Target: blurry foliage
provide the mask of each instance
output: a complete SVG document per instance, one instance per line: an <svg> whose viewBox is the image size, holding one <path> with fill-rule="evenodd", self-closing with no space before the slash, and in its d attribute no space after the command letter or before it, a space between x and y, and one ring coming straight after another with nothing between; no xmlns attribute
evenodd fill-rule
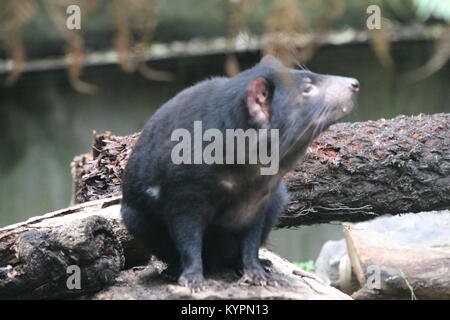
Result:
<svg viewBox="0 0 450 320"><path fill-rule="evenodd" d="M268 35L265 47L265 53L273 55L281 59L284 63L288 65L297 60L300 53L296 47L292 45L293 41L296 36L306 32L308 32L308 24L302 11L299 6L298 1L294 0L286 0L284 1L274 2L274 6L266 19L266 28ZM307 60L311 55L313 47L313 43L309 40L301 49L303 60Z"/></svg>
<svg viewBox="0 0 450 320"><path fill-rule="evenodd" d="M57 1L51 0L44 0L43 4L54 24L54 26L66 41L66 51L67 57L71 63L68 69L69 80L73 87L80 92L91 93L95 91L95 87L80 80L82 69L84 54L84 40L81 34L80 30L69 30L66 26L66 21L67 17L66 10L69 5L73 4L73 2L69 0L61 0ZM84 18L88 17L91 13L97 9L98 2L86 0L81 0L76 3L80 6L82 15ZM13 3L20 3L20 1L16 1Z"/></svg>
<svg viewBox="0 0 450 320"><path fill-rule="evenodd" d="M434 53L433 55L424 66L410 73L409 77L414 81L416 81L425 78L442 68L448 60L450 56L450 0L414 0L414 7L417 15L423 22L432 19L440 19L446 21L447 25L442 35L436 43Z"/></svg>
<svg viewBox="0 0 450 320"><path fill-rule="evenodd" d="M249 12L250 12L256 8L258 0L218 0L224 3L227 7L227 13L228 17L227 22L227 43L229 48L235 47L236 40L240 33L244 33L248 32L246 25L246 20L247 22ZM225 71L229 76L233 76L239 73L239 64L235 55L230 53L226 57L225 67Z"/></svg>
<svg viewBox="0 0 450 320"><path fill-rule="evenodd" d="M450 0L395 0L385 1L377 0L358 1L346 0L249 0L79 0L75 2L68 0L0 0L0 37L5 55L12 60L12 70L7 79L9 85L18 79L26 60L26 54L33 56L45 56L63 41L66 45L64 51L70 64L68 69L69 79L74 88L83 92L93 92L96 88L80 80L83 60L87 50L105 49L114 46L121 68L128 72L138 71L147 78L164 81L172 80L173 75L149 68L145 62L148 49L153 41L185 40L195 37L210 37L225 36L230 49L235 47L237 39L245 39L245 35L254 34L263 36L264 52L276 55L288 65L304 63L312 57L320 41L330 30L348 27L364 30L367 18L366 9L370 4L377 4L382 8L383 28L372 32L371 44L381 63L388 68L394 66L390 56L391 24L409 24L440 20L449 23L450 19ZM433 73L445 64L450 55L449 32L444 32L442 37L437 43L435 54L425 66L412 75L419 78ZM65 26L67 6L75 3L80 6L82 15L82 30L68 30ZM239 73L239 64L234 54L228 53L224 70L229 76Z"/></svg>
<svg viewBox="0 0 450 320"><path fill-rule="evenodd" d="M441 19L446 21L446 22L450 23L450 0L414 0L413 2L417 17L424 21L425 21L431 18Z"/></svg>
<svg viewBox="0 0 450 320"><path fill-rule="evenodd" d="M21 27L35 15L36 11L36 3L32 0L26 0L22 1L0 1L0 13L3 13L0 17L0 28L5 46L13 61L14 61L12 70L7 80L8 84L15 82L18 78L25 62L25 51L21 35Z"/></svg>
<svg viewBox="0 0 450 320"><path fill-rule="evenodd" d="M371 30L371 34L370 43L377 57L380 62L384 67L389 69L393 67L394 63L390 53L391 47L390 34L391 36L391 25L390 20L384 18L380 21L382 26L381 29L377 29Z"/></svg>
<svg viewBox="0 0 450 320"><path fill-rule="evenodd" d="M309 261L301 262L294 262L295 265L301 269L307 272L311 273L315 273L315 262L311 260L307 260Z"/></svg>
<svg viewBox="0 0 450 320"><path fill-rule="evenodd" d="M423 23L435 20L446 22L445 28L441 36L436 42L433 56L420 68L411 72L407 77L412 81L417 81L429 76L443 67L449 59L450 55L450 0L391 0L386 2L386 6L391 12L394 17L401 21L407 20L412 15L418 20ZM383 65L390 67L393 63L386 60L386 48L381 48L381 50L375 50L380 57L379 52L383 52L381 60ZM381 46L389 42L385 40L381 40ZM405 2L409 3L405 6ZM385 30L388 28L382 28Z"/></svg>

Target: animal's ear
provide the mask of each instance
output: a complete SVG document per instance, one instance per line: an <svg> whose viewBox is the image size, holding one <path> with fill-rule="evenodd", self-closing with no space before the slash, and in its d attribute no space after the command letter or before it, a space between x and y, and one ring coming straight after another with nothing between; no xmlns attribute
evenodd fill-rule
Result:
<svg viewBox="0 0 450 320"><path fill-rule="evenodd" d="M262 63L271 62L278 61L274 56L270 55L266 55L262 57L260 61Z"/></svg>
<svg viewBox="0 0 450 320"><path fill-rule="evenodd" d="M282 67L284 66L282 62L278 59L275 57L271 55L265 55L265 56L261 58L260 63L270 63L276 65L278 67Z"/></svg>
<svg viewBox="0 0 450 320"><path fill-rule="evenodd" d="M258 77L250 82L247 89L248 91L247 99L247 103L248 113L253 123L260 127L265 127L269 123L270 117L269 100L269 96L270 92L267 80L261 77Z"/></svg>

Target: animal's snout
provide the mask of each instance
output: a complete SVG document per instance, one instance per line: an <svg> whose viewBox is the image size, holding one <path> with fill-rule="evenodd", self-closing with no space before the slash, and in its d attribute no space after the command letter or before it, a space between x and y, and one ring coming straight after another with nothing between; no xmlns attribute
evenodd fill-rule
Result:
<svg viewBox="0 0 450 320"><path fill-rule="evenodd" d="M334 100L335 103L337 98L340 100L350 98L353 94L358 92L360 88L360 84L358 80L354 78L349 77L335 76L327 76L327 80L326 84L327 90L327 94L329 98ZM347 88L351 90L345 90L344 88ZM329 102L329 103L333 103L331 99Z"/></svg>
<svg viewBox="0 0 450 320"><path fill-rule="evenodd" d="M354 92L358 92L360 87L359 81L357 79L353 78L346 78L348 83L348 87Z"/></svg>
<svg viewBox="0 0 450 320"><path fill-rule="evenodd" d="M359 91L360 87L359 81L355 78L338 76L327 76L326 88L325 97L324 101L326 106L333 106L336 111L336 120L337 120L348 114L352 109L354 105L354 101L356 97L356 93Z"/></svg>
<svg viewBox="0 0 450 320"><path fill-rule="evenodd" d="M337 76L338 77L333 77L336 81L340 83L341 86L348 87L351 91L355 93L359 91L360 85L358 80L354 78Z"/></svg>
<svg viewBox="0 0 450 320"><path fill-rule="evenodd" d="M349 88L352 93L354 93L358 92L360 88L360 84L358 80L354 78L349 77L335 76L327 76L328 80L328 86L331 91L345 95L345 92L342 92L342 91L344 87Z"/></svg>

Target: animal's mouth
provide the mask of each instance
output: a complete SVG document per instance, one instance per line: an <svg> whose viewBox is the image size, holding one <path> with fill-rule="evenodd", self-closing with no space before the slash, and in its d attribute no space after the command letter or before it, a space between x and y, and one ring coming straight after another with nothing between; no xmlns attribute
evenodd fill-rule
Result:
<svg viewBox="0 0 450 320"><path fill-rule="evenodd" d="M353 109L355 108L356 104L356 94L354 94L352 98L346 103L342 105L337 107L337 112L339 117L340 118L335 120L339 120L344 117L350 114Z"/></svg>

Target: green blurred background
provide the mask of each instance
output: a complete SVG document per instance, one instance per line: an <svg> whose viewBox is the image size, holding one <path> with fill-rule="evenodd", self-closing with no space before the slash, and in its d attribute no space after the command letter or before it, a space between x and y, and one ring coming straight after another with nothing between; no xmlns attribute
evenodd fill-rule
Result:
<svg viewBox="0 0 450 320"><path fill-rule="evenodd" d="M55 27L55 1L23 0L30 5L17 11L12 1L0 0L0 60L0 186L0 227L70 205L72 190L70 163L74 156L89 151L93 130L100 132L108 130L117 135L126 135L140 130L146 121L156 109L182 89L210 76L226 74L230 53L220 50L185 54L181 53L150 59L148 67L171 72L175 80L166 82L147 79L138 72L125 72L121 64L101 60L83 68L81 75L83 81L96 86L96 93L89 94L77 91L71 83L66 68L52 63L53 59L66 53L70 47L70 38ZM98 52L120 52L117 42L121 27L119 12L124 12L128 23L128 51L133 52L145 32L138 28L145 24L147 11L135 10L146 6L159 22L148 29L151 41L143 44L149 50L161 44L198 39L224 38L229 40L242 33L258 38L272 31L311 35L326 34L344 30L359 30L368 34L368 38L360 41L355 38L313 44L312 54L305 57L299 47L295 57L314 72L357 77L361 84L358 109L346 121L362 121L393 117L399 114L450 112L450 66L447 59L428 76L413 81L407 74L427 64L437 52L445 52L445 39L450 13L449 1L395 1L307 1L276 1L254 0L244 6L241 1L197 0L136 1L137 5L132 8L132 1L98 1L82 16L82 29L79 34L83 41L82 51L86 56ZM340 224L327 224L288 230L278 230L272 234L269 247L290 260L303 261L316 258L320 248L325 241L342 237ZM381 6L384 26L389 29L387 38L366 30L367 8L372 2ZM241 70L251 66L259 60L262 52L272 49L264 47L245 50L231 50ZM25 53L23 73L12 83L8 82L11 59L17 61L20 52ZM295 2L297 14L288 26L283 25L283 5L290 9ZM49 61L48 67L27 71L27 65L37 61ZM72 2L58 1L59 9ZM398 40L396 32L407 34ZM23 22L14 25L15 18Z"/></svg>

